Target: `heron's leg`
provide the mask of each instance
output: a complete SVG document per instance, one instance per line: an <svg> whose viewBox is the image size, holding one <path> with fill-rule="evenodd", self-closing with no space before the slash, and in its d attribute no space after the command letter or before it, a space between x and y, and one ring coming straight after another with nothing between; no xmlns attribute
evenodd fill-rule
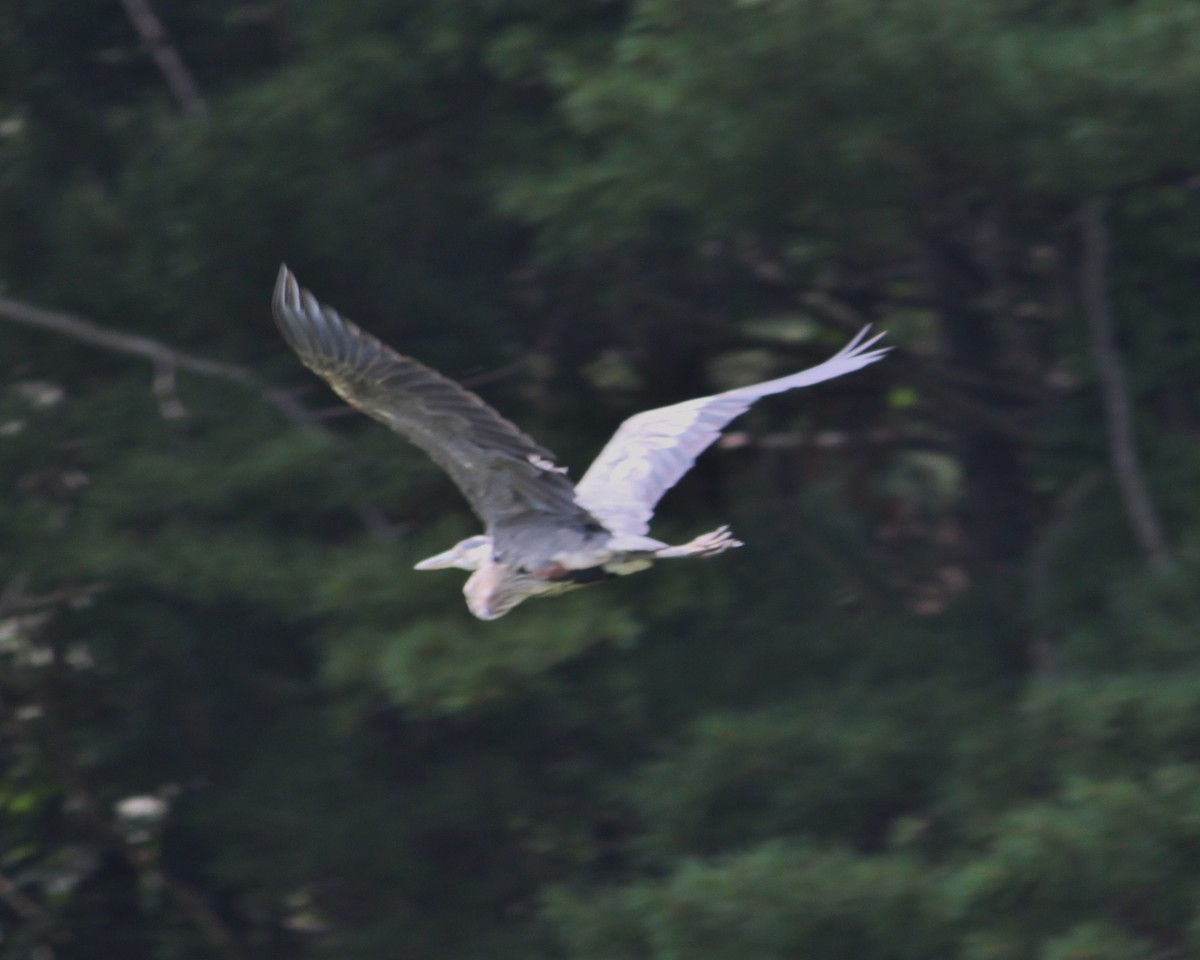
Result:
<svg viewBox="0 0 1200 960"><path fill-rule="evenodd" d="M742 542L733 537L728 524L698 537L686 544L667 547L656 552L656 558L708 557L717 555L729 549L743 546Z"/></svg>

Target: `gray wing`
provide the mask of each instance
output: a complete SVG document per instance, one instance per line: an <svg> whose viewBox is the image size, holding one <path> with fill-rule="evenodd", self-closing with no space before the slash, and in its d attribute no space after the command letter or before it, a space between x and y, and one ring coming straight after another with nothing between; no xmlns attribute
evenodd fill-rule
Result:
<svg viewBox="0 0 1200 960"><path fill-rule="evenodd" d="M573 486L562 468L555 467L552 455L472 393L418 361L402 356L302 290L286 265L280 271L273 299L273 316L282 335L306 366L323 378L348 403L400 433L428 454L455 482L489 532L500 540L508 523L533 513L550 515L553 524L596 523L575 500Z"/></svg>
<svg viewBox="0 0 1200 960"><path fill-rule="evenodd" d="M657 502L691 469L696 457L714 442L724 428L762 396L807 386L841 376L876 362L888 352L887 348L870 349L884 334L868 339L870 327L866 327L838 354L815 367L784 377L637 414L625 420L576 486L576 500L612 532L641 535L646 534Z"/></svg>

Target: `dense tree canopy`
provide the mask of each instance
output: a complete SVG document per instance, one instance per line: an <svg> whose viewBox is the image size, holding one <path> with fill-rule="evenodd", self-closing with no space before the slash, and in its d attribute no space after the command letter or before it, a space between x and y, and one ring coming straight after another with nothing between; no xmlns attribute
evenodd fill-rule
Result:
<svg viewBox="0 0 1200 960"><path fill-rule="evenodd" d="M1189 0L544 0L304 2L27 0L0 9L0 959L381 958L1159 960L1200 954L1200 375L1200 7ZM620 420L634 411L797 369L828 356L866 321L885 327L896 351L871 370L756 407L664 503L657 532L684 538L729 520L747 548L524 606L500 622L475 622L461 604L459 575L412 573L411 564L476 529L450 482L417 451L342 405L291 356L269 321L270 288L281 260L329 302L400 349L468 383L580 471Z"/></svg>

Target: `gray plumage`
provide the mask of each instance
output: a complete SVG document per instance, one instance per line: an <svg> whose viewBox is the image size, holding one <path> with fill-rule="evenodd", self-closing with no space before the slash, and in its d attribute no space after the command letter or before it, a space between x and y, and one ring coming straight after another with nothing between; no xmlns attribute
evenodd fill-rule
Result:
<svg viewBox="0 0 1200 960"><path fill-rule="evenodd" d="M403 435L427 453L456 483L486 530L417 565L419 570L454 566L474 571L464 590L471 611L483 619L496 619L530 596L547 595L650 566L655 559L714 555L739 544L724 526L675 548L646 536L655 505L731 421L763 396L821 382L859 369L882 358L887 349L870 349L883 335L868 340L866 328L835 356L815 367L784 377L637 414L624 422L576 486L548 452L474 394L425 365L396 352L302 290L286 265L280 271L272 305L279 330L304 364L326 380L344 400Z"/></svg>

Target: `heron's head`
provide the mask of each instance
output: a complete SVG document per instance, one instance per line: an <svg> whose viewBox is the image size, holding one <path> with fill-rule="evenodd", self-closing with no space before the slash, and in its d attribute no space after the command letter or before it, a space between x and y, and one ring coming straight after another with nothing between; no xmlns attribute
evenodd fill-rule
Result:
<svg viewBox="0 0 1200 960"><path fill-rule="evenodd" d="M477 570L490 556L492 545L491 537L486 535L477 535L464 539L446 551L421 561L415 565L414 569L422 571L452 567L467 570Z"/></svg>
<svg viewBox="0 0 1200 960"><path fill-rule="evenodd" d="M525 600L533 597L557 594L574 588L579 585L571 582L549 581L495 562L489 556L466 581L463 590L468 608L477 617L484 620L493 620L503 616Z"/></svg>

